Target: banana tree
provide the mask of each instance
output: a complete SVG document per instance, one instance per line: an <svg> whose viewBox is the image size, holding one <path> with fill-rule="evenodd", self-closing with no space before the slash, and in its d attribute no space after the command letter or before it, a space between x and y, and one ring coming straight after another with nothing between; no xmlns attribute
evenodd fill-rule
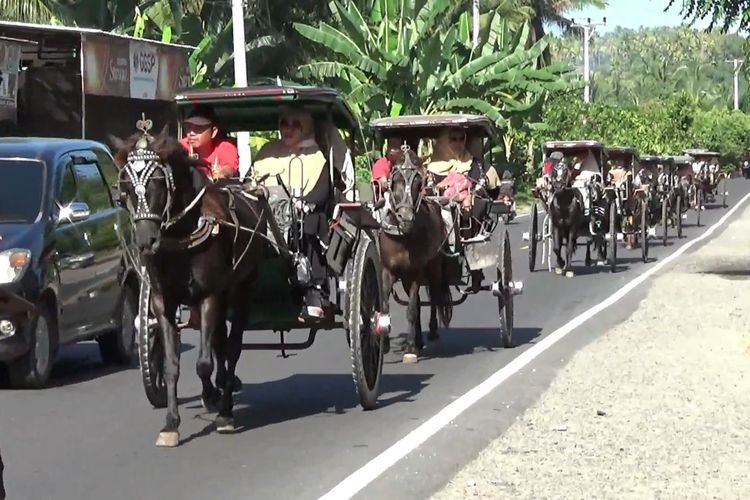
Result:
<svg viewBox="0 0 750 500"><path fill-rule="evenodd" d="M473 48L469 16L456 9L457 3L450 0L374 0L366 18L355 3L334 0L329 4L334 20L334 24L320 23L318 27L297 23L294 27L302 36L327 49L330 56L299 66L299 76L305 79L331 84L346 92L351 103L367 120L375 117L408 114L426 114L449 110L473 110L487 115L499 124L504 124L507 114L522 111L528 107L520 98L527 93L538 93L561 86L560 77L566 73L566 68L538 69L535 62L547 45L547 40L540 40L527 48L529 29L526 22L521 29L498 13L486 13L478 47Z"/></svg>

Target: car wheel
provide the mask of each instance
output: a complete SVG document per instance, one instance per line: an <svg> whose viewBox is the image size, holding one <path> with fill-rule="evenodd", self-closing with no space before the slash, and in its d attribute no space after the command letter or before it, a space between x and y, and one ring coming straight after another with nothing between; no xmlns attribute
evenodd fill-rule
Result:
<svg viewBox="0 0 750 500"><path fill-rule="evenodd" d="M56 323L46 303L38 305L39 314L27 325L29 343L31 347L29 351L20 358L8 363L8 373L11 386L17 388L39 389L44 387L48 381L57 351L57 332Z"/></svg>
<svg viewBox="0 0 750 500"><path fill-rule="evenodd" d="M119 326L116 331L101 336L96 339L98 343L101 356L104 362L119 365L133 365L136 361L135 326L135 320L137 312L137 298L131 287L125 287L122 296L122 302L118 308L120 315Z"/></svg>

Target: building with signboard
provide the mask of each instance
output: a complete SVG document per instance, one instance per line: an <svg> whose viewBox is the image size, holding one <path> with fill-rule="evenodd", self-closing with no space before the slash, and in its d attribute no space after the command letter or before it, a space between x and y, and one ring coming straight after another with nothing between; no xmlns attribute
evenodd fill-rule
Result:
<svg viewBox="0 0 750 500"><path fill-rule="evenodd" d="M6 135L83 138L107 142L108 133L124 137L130 135L143 112L154 121L156 131L168 124L173 132L177 130L173 99L176 93L189 87L190 77L188 58L192 47L134 38L91 29L9 22L0 22L0 133Z"/></svg>

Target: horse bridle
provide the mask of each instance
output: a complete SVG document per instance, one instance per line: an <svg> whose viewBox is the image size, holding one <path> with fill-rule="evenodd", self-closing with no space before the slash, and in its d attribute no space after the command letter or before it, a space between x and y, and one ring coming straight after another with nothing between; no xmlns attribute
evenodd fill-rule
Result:
<svg viewBox="0 0 750 500"><path fill-rule="evenodd" d="M134 222L145 220L151 220L159 223L162 228L171 225L170 208L172 204L172 198L176 188L173 172L170 166L162 162L158 155L139 140L136 149L128 154L127 161L120 173L120 181L126 176L128 181L132 184L136 197L136 203L131 212L131 217ZM150 208L146 198L146 187L158 170L162 173L166 182L167 199L162 214L157 214Z"/></svg>
<svg viewBox="0 0 750 500"><path fill-rule="evenodd" d="M421 175L418 166L413 164L408 154L410 147L405 144L400 148L404 153L404 160L401 165L391 170L389 177L389 192L394 193L394 177L397 172L403 176L405 183L405 192L404 199L393 207L389 202L388 211L395 216L400 208L406 208L418 212L424 198L424 191L420 189L416 202L413 198L411 187L416 176Z"/></svg>

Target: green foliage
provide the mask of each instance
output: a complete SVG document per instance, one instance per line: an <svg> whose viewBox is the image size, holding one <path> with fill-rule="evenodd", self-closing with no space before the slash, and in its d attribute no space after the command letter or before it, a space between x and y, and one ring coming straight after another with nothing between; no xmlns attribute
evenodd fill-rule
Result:
<svg viewBox="0 0 750 500"><path fill-rule="evenodd" d="M724 32L737 23L740 30L747 28L750 22L750 1L744 0L669 0L668 4L668 8L682 7L680 13L687 22L708 18L712 21L710 22L709 29L719 28Z"/></svg>
<svg viewBox="0 0 750 500"><path fill-rule="evenodd" d="M545 107L544 118L547 128L535 134L538 144L548 140L576 140L589 139L598 140L609 146L633 146L642 154L674 155L690 148L704 148L721 152L725 164L737 165L750 146L750 115L725 109L697 110L691 105L691 97L684 92L661 102L638 107L633 106L627 107L598 103L587 105L583 103L578 95L562 95L548 102ZM541 161L541 151L537 150L536 162Z"/></svg>
<svg viewBox="0 0 750 500"><path fill-rule="evenodd" d="M498 10L485 12L479 46L472 50L468 15L456 0L370 0L368 9L362 11L354 1L334 0L329 4L334 22L313 26L299 22L294 26L301 35L326 50L321 57L299 67L299 77L313 82L327 84L345 91L350 102L366 121L376 117L409 114L427 114L450 110L464 110L485 114L500 124L505 124L507 116L529 110L545 92L567 87L560 82L569 69L564 65L540 69L536 62L547 45L546 39L531 43L528 22L517 23L504 17ZM497 9L501 3L506 9L510 2L493 2Z"/></svg>
<svg viewBox="0 0 750 500"><path fill-rule="evenodd" d="M740 56L743 51L743 40L740 36L701 32L687 28L652 28L637 30L618 29L592 40L591 67L593 76L592 101L626 105L638 105L663 101L675 93L686 92L692 99L692 107L707 109L730 106L732 98L732 67L724 61L727 57ZM555 39L552 43L553 58L558 61L579 66L582 62L582 38L578 35ZM746 106L744 92L741 96L743 110ZM745 109L750 111L750 101Z"/></svg>

